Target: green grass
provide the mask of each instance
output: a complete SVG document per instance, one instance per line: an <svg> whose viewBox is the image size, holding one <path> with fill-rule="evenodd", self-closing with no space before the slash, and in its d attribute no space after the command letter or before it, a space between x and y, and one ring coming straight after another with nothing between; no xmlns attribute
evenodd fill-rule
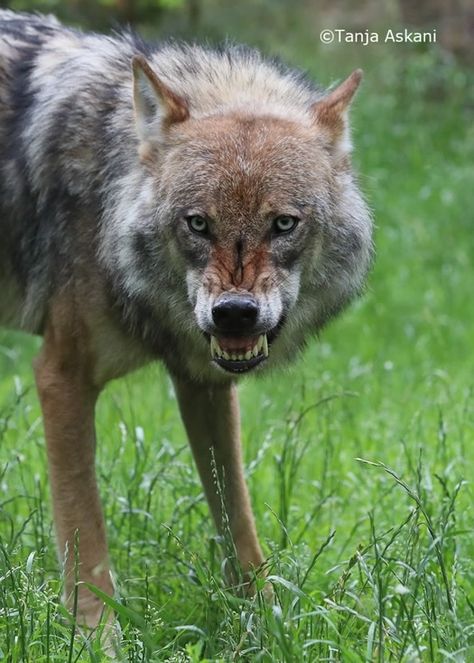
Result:
<svg viewBox="0 0 474 663"><path fill-rule="evenodd" d="M471 478L474 473L474 414L472 345L474 328L473 269L474 259L472 161L474 134L468 115L467 74L434 52L412 51L403 57L388 48L382 53L343 52L332 68L320 52L326 83L365 57L366 81L353 113L356 158L377 223L377 260L366 295L316 340L289 372L242 384L243 439L248 480L276 598L275 605L235 598L224 588L220 550L187 445L168 376L156 365L111 385L101 397L98 414L98 470L117 582L117 608L123 634L124 661L474 661L474 523ZM55 553L42 426L29 363L39 342L6 332L0 336L0 498L0 661L101 661L98 642L71 638L72 628L60 604L61 576ZM291 58L320 74L303 43Z"/></svg>

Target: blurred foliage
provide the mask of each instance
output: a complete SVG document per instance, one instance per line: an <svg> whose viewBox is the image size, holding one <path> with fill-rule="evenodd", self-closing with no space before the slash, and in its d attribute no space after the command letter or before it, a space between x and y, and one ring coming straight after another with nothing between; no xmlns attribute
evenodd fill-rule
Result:
<svg viewBox="0 0 474 663"><path fill-rule="evenodd" d="M301 9L305 4L304 0L295 0L291 3L287 0L244 0L238 3L226 2L222 3L217 0L0 0L0 7L8 8L19 11L36 11L44 13L53 13L66 22L89 28L104 30L124 24L132 25L151 35L173 34L182 37L203 36L202 30L212 39L220 39L237 24L252 33L252 26L262 33L272 33L276 22L286 25L286 29L292 29L291 16L301 14Z"/></svg>
<svg viewBox="0 0 474 663"><path fill-rule="evenodd" d="M468 62L474 53L474 8L469 0L452 0L448 3L438 0L423 0L418 3L410 3L406 0L362 0L355 5L348 0L243 0L236 2L229 0L0 0L0 7L23 11L36 11L55 14L66 23L89 29L105 31L125 25L133 26L147 37L170 37L216 41L228 38L249 42L284 57L296 51L299 55L307 49L313 56L320 46L319 33L322 28L339 28L363 30L375 30L387 27L437 31L437 42L443 51ZM394 54L403 56L400 47ZM358 56L363 50L358 44Z"/></svg>
<svg viewBox="0 0 474 663"><path fill-rule="evenodd" d="M45 13L53 13L66 21L96 28L105 28L115 23L125 23L132 24L146 22L150 20L159 20L165 10L191 10L193 2L189 0L58 0L13 0L0 2L0 6L19 11L37 11Z"/></svg>

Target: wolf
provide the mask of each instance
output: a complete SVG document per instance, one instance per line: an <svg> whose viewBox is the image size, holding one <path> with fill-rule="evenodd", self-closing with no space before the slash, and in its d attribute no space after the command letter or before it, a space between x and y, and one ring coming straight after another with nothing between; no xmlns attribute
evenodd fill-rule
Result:
<svg viewBox="0 0 474 663"><path fill-rule="evenodd" d="M0 21L0 324L44 337L41 351L33 366L43 415L58 553L64 565L66 602L75 591L75 543L79 562L78 615L84 625L97 626L104 604L84 583L92 583L108 594L113 593L104 522L95 475L94 408L106 383L152 361L163 361L172 379L184 425L217 529L229 526L242 573L247 580L264 565L242 467L236 382L247 373L261 374L289 363L322 328L362 290L372 259L372 221L352 169L348 109L363 75L357 70L338 86L325 91L302 74L245 47L229 44L217 49L180 43L148 44L130 31L106 37L65 27L53 17L1 10ZM214 477L220 477L223 494L217 495Z"/></svg>

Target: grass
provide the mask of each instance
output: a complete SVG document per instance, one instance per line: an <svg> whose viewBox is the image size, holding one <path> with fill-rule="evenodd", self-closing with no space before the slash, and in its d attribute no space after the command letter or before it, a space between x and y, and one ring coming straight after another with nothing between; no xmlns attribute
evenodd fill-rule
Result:
<svg viewBox="0 0 474 663"><path fill-rule="evenodd" d="M276 599L275 605L236 598L226 591L221 570L221 542L216 538L180 422L170 380L157 365L110 385L100 401L98 415L98 471L117 583L116 609L122 629L125 661L462 661L474 660L474 525L471 477L474 471L474 383L472 365L474 240L472 230L472 152L474 133L469 122L468 74L433 51L412 51L404 56L387 48L381 54L346 51L333 61L322 56L325 82L346 71L356 56L366 59L367 80L354 110L356 158L377 222L377 259L366 296L320 337L289 372L242 384L243 438L247 476ZM55 553L42 426L30 366L38 341L4 331L0 337L0 496L0 659L13 663L28 661L102 661L98 640L73 637L74 629L60 604L61 576ZM321 75L303 43L292 58Z"/></svg>

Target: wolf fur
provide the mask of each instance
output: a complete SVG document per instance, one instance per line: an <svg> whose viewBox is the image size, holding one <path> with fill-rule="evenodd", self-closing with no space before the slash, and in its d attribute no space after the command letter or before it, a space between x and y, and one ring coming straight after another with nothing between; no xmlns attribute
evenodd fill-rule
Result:
<svg viewBox="0 0 474 663"><path fill-rule="evenodd" d="M347 110L361 78L359 71L328 93L297 72L262 57L257 51L235 45L216 50L186 44L149 45L130 32L110 37L64 28L54 17L0 11L0 23L0 323L45 337L35 372L44 417L59 555L63 556L79 532L80 577L112 592L104 526L94 472L94 409L98 395L108 381L153 360L163 360L173 379L183 419L217 527L222 527L221 499L216 498L211 469L211 450L219 473L225 478L225 506L243 572L259 567L263 562L241 468L238 406L234 383L246 366L258 373L285 364L360 291L371 263L371 220L351 168ZM252 305L253 326L244 333L220 334L214 313L223 296L246 297ZM103 605L82 586L78 610L85 623L95 626ZM245 360L265 334L269 357L257 354L258 365ZM66 559L68 594L73 588L72 560ZM210 355L210 342L222 343L219 355Z"/></svg>

